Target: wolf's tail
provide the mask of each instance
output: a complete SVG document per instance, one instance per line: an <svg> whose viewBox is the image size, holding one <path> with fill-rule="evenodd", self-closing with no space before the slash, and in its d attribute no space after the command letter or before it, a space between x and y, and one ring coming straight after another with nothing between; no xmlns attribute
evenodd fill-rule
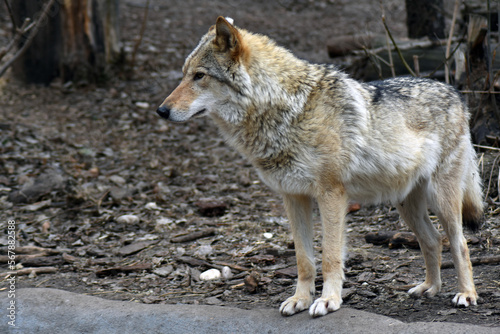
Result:
<svg viewBox="0 0 500 334"><path fill-rule="evenodd" d="M463 225L472 231L478 231L484 221L484 206L482 188L482 182L477 164L475 159L472 159L466 176L465 187L463 194L462 213Z"/></svg>

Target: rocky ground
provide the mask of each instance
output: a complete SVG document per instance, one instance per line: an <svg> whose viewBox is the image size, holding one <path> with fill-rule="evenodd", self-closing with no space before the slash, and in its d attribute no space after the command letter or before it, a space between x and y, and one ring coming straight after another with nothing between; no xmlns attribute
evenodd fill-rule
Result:
<svg viewBox="0 0 500 334"><path fill-rule="evenodd" d="M329 62L325 44L331 36L367 31L383 33L379 5L368 5L368 1L255 1L203 2L186 0L163 2L154 0L133 74L118 76L103 86L89 86L82 83L54 83L49 87L25 86L8 77L0 80L0 218L1 272L7 272L8 223L15 219L18 244L16 262L19 273L17 287L51 287L117 300L132 300L144 303L176 303L225 305L243 308L276 307L293 292L296 273L293 243L281 199L261 183L250 165L224 143L210 119L197 119L185 124L170 124L160 120L154 110L180 80L182 61L219 14L230 16L242 27L269 35L302 57L319 62ZM412 299L405 292L424 278L422 255L411 243L390 246L367 243L365 237L375 232L409 231L391 206L364 206L347 216L348 248L344 302L347 306L391 316L404 321L450 321L500 327L500 268L496 260L500 255L498 192L498 151L487 150L479 153L489 205L484 225L478 234L467 233L480 301L478 306L465 309L452 308L451 300L456 290L456 277L445 241L442 293L432 299ZM124 48L130 51L139 32L145 1L121 1ZM404 9L399 1L384 1L388 21L397 36L405 36ZM213 268L224 271L224 278L208 282L200 278L201 273ZM9 19L0 11L0 39L4 44L9 32ZM319 227L314 241L318 259L320 254ZM0 289L8 288L3 274ZM316 283L319 291L322 283L320 274ZM314 218L319 223L318 210Z"/></svg>

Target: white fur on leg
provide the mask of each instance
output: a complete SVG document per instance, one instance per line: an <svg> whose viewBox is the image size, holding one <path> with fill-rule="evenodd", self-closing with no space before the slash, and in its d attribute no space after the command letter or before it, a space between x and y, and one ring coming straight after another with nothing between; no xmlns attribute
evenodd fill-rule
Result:
<svg viewBox="0 0 500 334"><path fill-rule="evenodd" d="M420 284L413 288L408 291L409 294L415 297L423 297L421 296L429 297L433 297L438 293L439 293L441 288L441 284L437 284L433 285L429 283L423 282L425 283Z"/></svg>
<svg viewBox="0 0 500 334"><path fill-rule="evenodd" d="M451 302L457 307L467 307L471 305L477 305L477 300L478 298L476 293L457 293Z"/></svg>
<svg viewBox="0 0 500 334"><path fill-rule="evenodd" d="M283 302L280 307L280 313L285 316L289 316L302 311L306 309L311 305L312 301L312 297L306 298L301 298L296 296L292 296Z"/></svg>
<svg viewBox="0 0 500 334"><path fill-rule="evenodd" d="M325 315L328 313L336 311L339 309L342 303L342 299L337 296L326 298L322 297L317 299L309 309L309 314L313 317L317 317Z"/></svg>

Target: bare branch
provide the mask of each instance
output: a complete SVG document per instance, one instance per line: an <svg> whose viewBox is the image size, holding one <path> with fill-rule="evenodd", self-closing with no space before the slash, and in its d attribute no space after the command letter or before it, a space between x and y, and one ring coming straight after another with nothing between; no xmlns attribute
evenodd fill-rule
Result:
<svg viewBox="0 0 500 334"><path fill-rule="evenodd" d="M445 79L446 83L450 83L450 79L449 78L450 74L449 63L451 46L454 33L455 24L458 13L459 6L460 2L460 0L455 0L455 4L453 14L450 30L446 46L446 51L445 55L446 59L445 66Z"/></svg>
<svg viewBox="0 0 500 334"><path fill-rule="evenodd" d="M416 77L416 75L404 58L404 57L401 52L401 51L397 45L389 29L386 22L385 17L382 17L382 21L385 29L394 46L397 53L400 59L405 67L412 76Z"/></svg>
<svg viewBox="0 0 500 334"><path fill-rule="evenodd" d="M55 0L48 0L42 12L37 21L33 23L33 26L29 26L24 30L29 31L29 35L22 47L0 68L0 77L4 75L7 70L28 48L31 43L38 32L44 19L46 18L52 5L54 4Z"/></svg>
<svg viewBox="0 0 500 334"><path fill-rule="evenodd" d="M16 31L16 24L12 10L12 8L8 0L4 0L6 6L12 23L13 25L13 32Z"/></svg>
<svg viewBox="0 0 500 334"><path fill-rule="evenodd" d="M142 42L146 26L149 11L150 1L151 0L147 0L146 2L143 19L141 25L139 38L136 42L133 49L132 57L130 67L131 65L132 69L135 63L136 55L138 51L139 47Z"/></svg>
<svg viewBox="0 0 500 334"><path fill-rule="evenodd" d="M0 60L12 49L16 46L24 34L28 32L34 25L34 23L30 24L31 20L28 18L26 18L23 24L19 30L18 29L14 37L9 43L8 45L0 50Z"/></svg>
<svg viewBox="0 0 500 334"><path fill-rule="evenodd" d="M386 45L388 53L389 62L389 66L391 70L391 73L393 77L396 77L395 69L393 60L392 55L392 51L390 47L389 37L389 33L387 28L386 31ZM382 13L382 19L384 23L385 21L385 11L384 9L382 0L380 0L380 5Z"/></svg>

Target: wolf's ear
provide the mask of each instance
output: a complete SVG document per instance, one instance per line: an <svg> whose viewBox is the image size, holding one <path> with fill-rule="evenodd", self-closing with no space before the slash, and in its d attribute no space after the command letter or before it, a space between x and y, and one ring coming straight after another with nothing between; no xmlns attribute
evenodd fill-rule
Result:
<svg viewBox="0 0 500 334"><path fill-rule="evenodd" d="M223 17L219 16L216 22L215 28L216 30L216 36L214 42L215 44L221 52L229 52L234 59L239 58L243 50L242 41L241 35L235 27L227 20Z"/></svg>

